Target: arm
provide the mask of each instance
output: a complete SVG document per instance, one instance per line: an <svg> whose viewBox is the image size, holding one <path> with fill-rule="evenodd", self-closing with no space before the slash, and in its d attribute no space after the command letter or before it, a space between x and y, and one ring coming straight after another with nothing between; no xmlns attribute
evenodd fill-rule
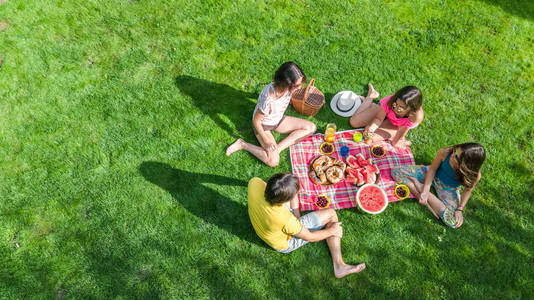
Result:
<svg viewBox="0 0 534 300"><path fill-rule="evenodd" d="M440 149L429 168L429 169L425 177L425 180L422 192L421 193L419 201L422 204L426 204L428 199L428 193L429 195L431 185L434 178L437 170L449 152L451 151L450 148L443 148L445 149Z"/></svg>
<svg viewBox="0 0 534 300"><path fill-rule="evenodd" d="M456 228L460 227L463 223L463 210L469 199L471 195L472 191L476 185L480 180L481 176L481 173L479 172L477 180L474 186L470 188L464 188L463 192L462 192L459 205L456 211L455 212L455 216L457 224L456 223Z"/></svg>
<svg viewBox="0 0 534 300"><path fill-rule="evenodd" d="M298 218L300 218L300 211L298 198L298 194L296 194L290 201L290 207L293 211L293 214Z"/></svg>
<svg viewBox="0 0 534 300"><path fill-rule="evenodd" d="M412 143L406 142L404 138L409 130L410 129L405 126L401 126L397 131L396 135L391 139L391 144L395 147L399 147L399 146L403 147L408 146ZM421 107L419 110L412 114L408 117L409 121L413 124L418 124L422 121L424 117L424 113ZM404 146L401 142L400 144L399 142L403 141L404 139Z"/></svg>
<svg viewBox="0 0 534 300"><path fill-rule="evenodd" d="M391 142L392 146L397 147L399 147L400 146L399 141L403 140L409 130L407 127L403 126L401 126L397 131L395 136L391 139Z"/></svg>
<svg viewBox="0 0 534 300"><path fill-rule="evenodd" d="M268 134L263 130L263 126L261 125L261 121L265 114L258 109L255 114L253 120L253 125L261 139L265 142L266 151L270 152L276 150L277 146L276 141L275 141L273 136Z"/></svg>
<svg viewBox="0 0 534 300"><path fill-rule="evenodd" d="M375 131L382 123L385 118L386 114L386 112L381 108L383 107L379 107L379 111L375 116L373 120L366 126L363 135L365 139L370 133L372 138L372 135Z"/></svg>
<svg viewBox="0 0 534 300"><path fill-rule="evenodd" d="M294 235L294 236L302 239L309 242L315 242L323 240L328 238L332 236L338 236L340 239L342 236L342 227L340 226L341 222L333 222L327 224L325 229L314 231L309 231L304 225L300 233Z"/></svg>

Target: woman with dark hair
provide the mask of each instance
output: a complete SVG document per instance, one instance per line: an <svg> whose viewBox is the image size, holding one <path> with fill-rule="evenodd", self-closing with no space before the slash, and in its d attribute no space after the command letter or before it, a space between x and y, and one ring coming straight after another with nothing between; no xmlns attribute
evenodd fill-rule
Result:
<svg viewBox="0 0 534 300"><path fill-rule="evenodd" d="M407 185L412 193L417 196L419 202L427 207L436 218L440 218L443 222L451 227L456 228L460 227L463 223L463 211L469 199L473 189L480 180L481 176L481 167L485 159L485 151L482 145L475 143L464 143L440 149L438 153L430 166L403 166L392 170L392 176L399 183ZM430 192L430 188L431 184L436 189L437 197ZM460 194L460 186L464 186L463 190Z"/></svg>
<svg viewBox="0 0 534 300"><path fill-rule="evenodd" d="M404 138L410 129L417 127L424 117L424 113L422 107L422 93L416 86L405 86L394 94L380 100L379 105L373 103L371 98L363 98L363 102L351 118L350 121L351 126L357 128L365 126L364 137L369 142L385 139L389 140L393 146L403 148L412 144Z"/></svg>
<svg viewBox="0 0 534 300"><path fill-rule="evenodd" d="M276 71L273 78L273 82L264 87L258 98L258 102L253 113L252 122L252 127L261 147L246 142L242 139L238 139L226 149L226 155L228 156L237 151L242 150L248 151L269 166L277 166L279 162L279 153L303 138L313 134L316 130L315 124L309 121L289 116L285 116L284 114L290 102L292 93L300 88L306 79L305 75L299 66L292 62L286 62ZM287 137L277 144L271 132L273 130L282 134L288 134Z"/></svg>

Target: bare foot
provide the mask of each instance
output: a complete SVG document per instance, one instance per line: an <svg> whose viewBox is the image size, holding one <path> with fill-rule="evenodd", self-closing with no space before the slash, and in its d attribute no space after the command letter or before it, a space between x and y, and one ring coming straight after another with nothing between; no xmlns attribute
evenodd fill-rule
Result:
<svg viewBox="0 0 534 300"><path fill-rule="evenodd" d="M364 262L361 264L355 266L353 265L343 264L338 266L334 266L334 271L336 279L337 278L341 278L347 275L354 273L358 273L365 269L366 266Z"/></svg>
<svg viewBox="0 0 534 300"><path fill-rule="evenodd" d="M379 93L375 90L371 83L369 83L368 86L369 91L368 92L367 98L374 99L378 98L379 97Z"/></svg>
<svg viewBox="0 0 534 300"><path fill-rule="evenodd" d="M226 155L228 156L235 152L243 149L243 145L244 141L240 138L234 142L234 143L227 147L226 151Z"/></svg>

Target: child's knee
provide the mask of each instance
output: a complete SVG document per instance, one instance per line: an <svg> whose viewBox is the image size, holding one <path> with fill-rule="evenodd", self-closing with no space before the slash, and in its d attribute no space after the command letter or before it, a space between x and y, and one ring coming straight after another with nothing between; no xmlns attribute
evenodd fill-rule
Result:
<svg viewBox="0 0 534 300"><path fill-rule="evenodd" d="M336 209L330 208L329 207L328 215L331 223L332 222L338 222L338 219L337 214L335 210Z"/></svg>
<svg viewBox="0 0 534 300"><path fill-rule="evenodd" d="M267 160L266 164L271 167L275 167L278 166L279 162L279 155L275 154L272 154L268 156L268 160Z"/></svg>

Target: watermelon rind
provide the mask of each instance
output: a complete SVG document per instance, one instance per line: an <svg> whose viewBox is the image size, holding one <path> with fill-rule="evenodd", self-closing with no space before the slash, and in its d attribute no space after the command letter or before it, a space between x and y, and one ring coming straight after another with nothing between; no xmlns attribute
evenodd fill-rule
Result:
<svg viewBox="0 0 534 300"><path fill-rule="evenodd" d="M363 211L370 214L379 214L383 212L387 207L389 202L385 190L378 185L374 184L365 184L359 188L357 193L356 196L357 203L359 208ZM374 186L378 188L382 193L385 200L385 204L380 210L375 212L364 209L361 204L359 199L360 193L363 190L369 186Z"/></svg>

